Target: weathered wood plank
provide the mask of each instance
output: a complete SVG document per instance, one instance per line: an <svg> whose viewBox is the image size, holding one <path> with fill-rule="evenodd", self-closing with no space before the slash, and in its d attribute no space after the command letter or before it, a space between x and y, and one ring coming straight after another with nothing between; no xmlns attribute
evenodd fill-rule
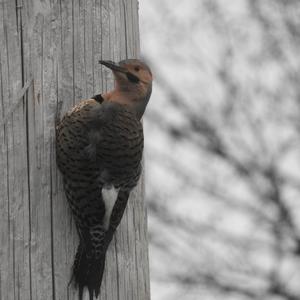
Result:
<svg viewBox="0 0 300 300"><path fill-rule="evenodd" d="M28 100L28 117L30 121L28 124L28 143L30 174L30 194L31 254L31 265L32 299L49 299L53 298L54 290L54 283L52 279L52 244L51 213L50 167L51 165L49 153L50 143L50 131L53 124L53 115L51 107L51 103L56 96L54 60L55 44L54 34L51 29L51 8L49 2L45 2L33 1L31 5L25 5L23 9L28 19L26 20L24 15L24 28L28 28L32 24L32 31L27 33L24 37L29 43L29 49L30 55L28 63L28 72L32 72L34 79L34 90L30 94Z"/></svg>
<svg viewBox="0 0 300 300"><path fill-rule="evenodd" d="M1 181L0 189L1 191L0 203L1 215L1 236L0 241L1 247L0 266L1 264L0 276L1 280L0 289L0 299L29 299L30 293L30 280L28 276L29 270L29 249L28 214L28 173L26 145L26 117L24 103L22 100L19 104L19 95L23 84L22 73L21 40L21 34L19 10L15 2L7 1L0 4L1 23L0 28L0 37L1 43L0 50L1 76L1 113L0 122L2 125L0 129L1 147L0 157Z"/></svg>
<svg viewBox="0 0 300 300"><path fill-rule="evenodd" d="M109 59L116 60L138 56L139 51L138 22L137 1L111 0L26 0L0 2L0 27L0 90L1 94L0 111L0 125L13 103L14 97L28 79L33 78L33 82L23 99L0 129L0 173L1 177L0 188L1 193L0 206L1 243L0 258L1 265L0 276L0 299L76 299L77 293L73 286L68 287L73 259L78 241L76 230L63 191L61 177L55 165L55 118L60 102L62 113L66 112L75 102L111 88L113 84L112 75L98 64L98 59ZM100 298L109 300L122 299L145 300L149 299L149 279L145 208L143 200L143 188L140 184L130 199L128 208L108 252L103 284Z"/></svg>

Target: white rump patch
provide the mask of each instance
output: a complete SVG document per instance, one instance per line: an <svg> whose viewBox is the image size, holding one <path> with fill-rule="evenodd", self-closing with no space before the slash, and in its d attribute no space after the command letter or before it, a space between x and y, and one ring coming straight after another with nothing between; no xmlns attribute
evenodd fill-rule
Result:
<svg viewBox="0 0 300 300"><path fill-rule="evenodd" d="M105 206L105 214L103 222L103 224L106 230L108 229L110 223L110 219L112 211L118 196L119 189L115 189L112 185L111 187L107 188L108 187L102 188L102 196Z"/></svg>

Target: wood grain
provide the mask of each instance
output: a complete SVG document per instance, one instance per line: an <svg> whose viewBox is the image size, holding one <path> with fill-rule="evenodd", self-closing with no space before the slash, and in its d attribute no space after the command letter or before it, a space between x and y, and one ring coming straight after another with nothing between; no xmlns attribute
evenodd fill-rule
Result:
<svg viewBox="0 0 300 300"><path fill-rule="evenodd" d="M59 106L62 114L78 101L111 88L113 83L111 73L97 64L99 59L117 60L139 56L138 7L137 0L28 0L0 1L0 153L0 227L0 300L20 299L24 300L55 299L77 299L77 291L72 285L68 286L72 264L78 241L76 230L63 192L61 178L55 164L55 120ZM146 218L143 179L140 183L131 197L124 217L108 252L106 267L100 298L104 300L150 300ZM21 98L20 93L28 81L25 93Z"/></svg>

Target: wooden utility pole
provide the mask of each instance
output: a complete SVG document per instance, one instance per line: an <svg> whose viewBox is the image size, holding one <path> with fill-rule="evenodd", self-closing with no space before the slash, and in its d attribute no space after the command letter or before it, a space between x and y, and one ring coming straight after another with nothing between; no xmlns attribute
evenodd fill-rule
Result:
<svg viewBox="0 0 300 300"><path fill-rule="evenodd" d="M41 300L51 299L62 300L72 300L77 299L76 291L72 285L68 286L72 264L78 242L76 230L62 188L61 177L56 167L55 156L55 118L59 105L63 114L78 101L111 88L113 81L111 73L98 64L98 59L108 59L118 61L125 58L139 57L138 4L136 0L0 0L0 182L0 299ZM112 300L150 300L146 219L143 195L143 179L130 199L122 221L108 251L105 274L101 290L101 299Z"/></svg>

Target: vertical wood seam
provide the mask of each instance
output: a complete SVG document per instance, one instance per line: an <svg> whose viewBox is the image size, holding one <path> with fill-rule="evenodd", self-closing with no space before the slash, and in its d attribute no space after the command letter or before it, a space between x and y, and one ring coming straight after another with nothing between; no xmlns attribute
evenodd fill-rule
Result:
<svg viewBox="0 0 300 300"><path fill-rule="evenodd" d="M76 100L75 97L76 93L75 74L75 30L74 19L75 21L74 6L74 0L72 0L71 2L72 4L72 61L73 79L73 103L74 105ZM78 1L79 0L75 0L76 1Z"/></svg>
<svg viewBox="0 0 300 300"><path fill-rule="evenodd" d="M53 210L53 198L52 194L53 188L53 183L52 179L53 173L52 169L53 165L53 161L51 164L51 160L54 158L53 153L53 146L55 141L52 137L52 135L51 134L51 138L50 155L50 171L49 169L50 175L50 219L51 233L50 231L51 238L51 242L50 240L51 246L51 261L52 289L52 296L53 300L56 300L55 280L55 271L54 252L54 238L53 215L54 211Z"/></svg>
<svg viewBox="0 0 300 300"><path fill-rule="evenodd" d="M125 35L124 33L125 43L125 50L126 60L128 57L128 45L127 28L127 24L126 7L125 0L122 0L123 7L124 19L124 31Z"/></svg>
<svg viewBox="0 0 300 300"><path fill-rule="evenodd" d="M26 111L25 115L26 121L26 147L27 167L27 175L28 195L28 216L29 236L29 277L30 289L29 293L31 298L32 298L32 254L31 250L32 238L32 226L31 222L32 218L31 209L31 197L30 170L30 158L29 137L29 112L28 114L29 108L28 101L28 97L27 95L27 100L25 103Z"/></svg>

